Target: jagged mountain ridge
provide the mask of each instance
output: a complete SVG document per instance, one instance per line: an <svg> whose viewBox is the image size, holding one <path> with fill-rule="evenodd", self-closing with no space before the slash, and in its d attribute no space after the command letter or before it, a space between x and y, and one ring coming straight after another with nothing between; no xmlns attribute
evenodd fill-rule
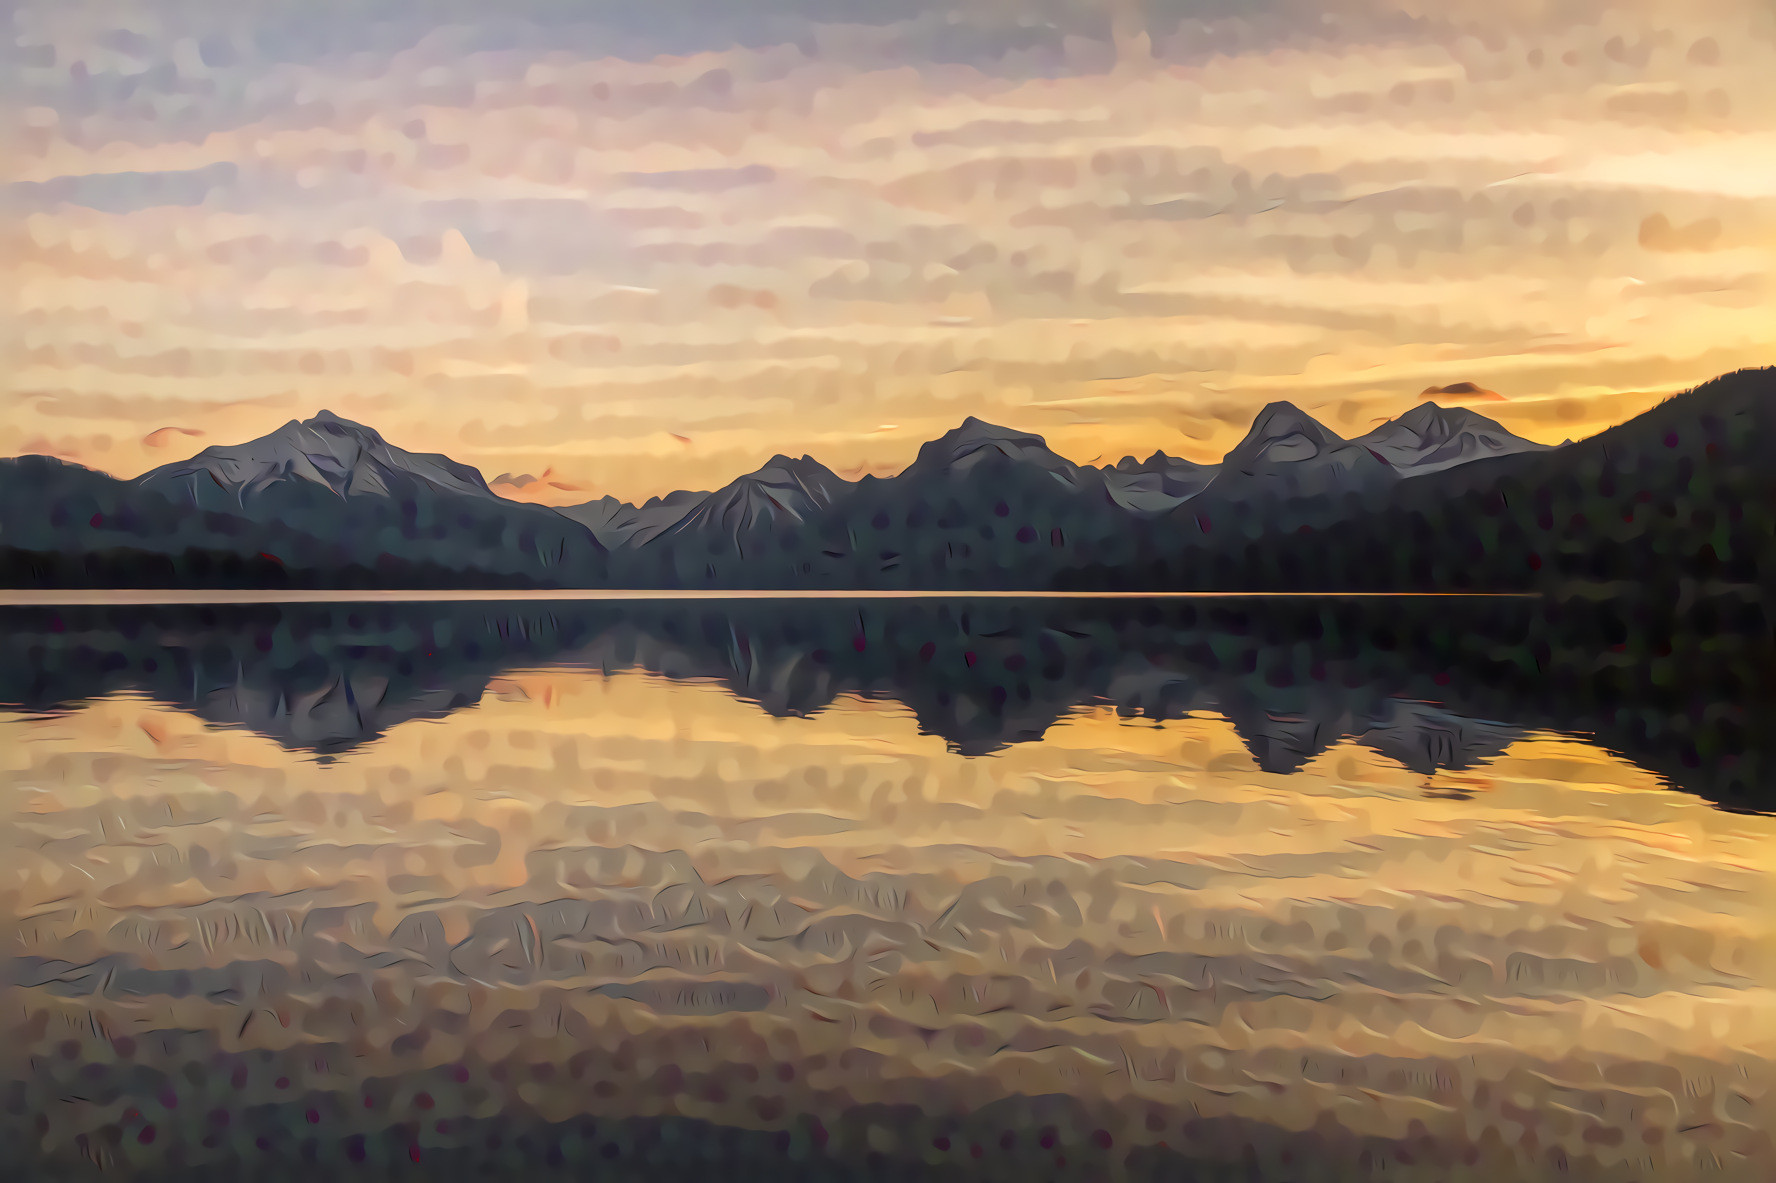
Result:
<svg viewBox="0 0 1776 1183"><path fill-rule="evenodd" d="M807 455L795 459L778 453L758 469L711 493L676 492L638 506L609 497L580 505L558 507L558 511L615 540L619 545L644 546L666 535L721 528L748 530L808 522L858 487ZM965 475L981 464L1024 463L1055 476L1063 486L1076 489L1092 484L1089 467L1075 464L1049 449L1041 436L991 424L970 415L959 427L923 445L914 461L900 476L927 479Z"/></svg>
<svg viewBox="0 0 1776 1183"><path fill-rule="evenodd" d="M1591 595L1658 585L1669 595L1722 582L1761 596L1776 593L1776 367L1729 373L1671 398L1642 414L1575 443L1481 457L1405 478L1364 494L1287 506L1211 502L1200 496L1164 518L1141 525L1140 564L1090 560L1059 577L1060 587L1170 587L1230 591L1277 588L1375 592L1595 590Z"/></svg>
<svg viewBox="0 0 1776 1183"><path fill-rule="evenodd" d="M1230 450L1200 495L1211 500L1288 501L1366 492L1392 482L1398 476L1376 453L1359 443L1343 439L1291 403L1280 400L1263 407L1245 437Z"/></svg>
<svg viewBox="0 0 1776 1183"><path fill-rule="evenodd" d="M1099 469L1079 465L1052 451L1040 435L994 425L970 416L961 426L922 446L912 464L892 478L865 477L808 526L803 544L790 560L799 577L834 586L916 587L923 584L1007 587L1045 578L1048 571L1067 561L1068 547L1121 537L1135 517L1114 500Z"/></svg>
<svg viewBox="0 0 1776 1183"><path fill-rule="evenodd" d="M958 427L923 445L911 466L896 479L907 477L963 476L983 465L992 466L1007 463L1028 465L1048 473L1066 486L1077 488L1090 483L1086 474L1096 471L1074 463L1051 450L1043 437L1034 433L1003 427L969 415Z"/></svg>
<svg viewBox="0 0 1776 1183"><path fill-rule="evenodd" d="M1512 435L1498 423L1467 408L1444 408L1428 401L1351 442L1372 451L1401 477L1426 475L1475 460L1551 449L1547 446Z"/></svg>
<svg viewBox="0 0 1776 1183"><path fill-rule="evenodd" d="M1021 515L1043 517L1045 540L1059 526L1051 520L1085 511L1094 519L1075 533L1115 532L1129 517L1106 496L1102 474L1051 451L1041 436L968 417L960 426L923 445L914 461L897 476L847 482L810 457L777 456L760 469L680 509L655 509L651 528L629 528L617 557L629 582L644 585L716 585L735 579L762 580L771 586L919 580L928 576L931 561L948 570L950 559L977 560L990 552L1013 564L1035 534L1027 522L1002 523L1016 505ZM648 517L646 509L568 507L563 512L587 522L595 512L618 524Z"/></svg>
<svg viewBox="0 0 1776 1183"><path fill-rule="evenodd" d="M242 444L210 446L191 458L152 470L133 481L135 488L199 510L227 512L263 528L277 522L330 541L353 563L372 568L392 560L437 563L446 568L565 583L605 578L604 547L586 526L548 508L502 498L491 490L478 470L441 455L413 453L392 445L373 429L323 410L309 420L293 420L265 436Z"/></svg>
<svg viewBox="0 0 1776 1183"><path fill-rule="evenodd" d="M1219 464L1201 464L1157 450L1143 462L1132 456L1101 468L1077 464L1052 450L1041 435L968 417L956 428L923 445L906 471L877 483L909 480L946 482L964 478L978 467L1018 466L1048 475L1063 491L1095 497L1101 492L1126 514L1154 518L1209 490L1230 465L1244 470L1214 491L1237 497L1307 495L1352 485L1337 474L1360 470L1364 478L1353 487L1371 488L1390 479L1430 472L1472 459L1544 447L1516 437L1494 422L1460 409L1446 411L1429 403L1361 440L1345 441L1290 403L1273 403L1260 413L1247 437ZM606 546L640 548L693 531L722 528L746 530L806 524L870 483L845 481L809 456L796 460L780 455L714 493L677 492L639 506L610 497L557 511L590 527ZM1446 418L1420 423L1424 407ZM1327 470L1316 480L1307 476L1309 467Z"/></svg>
<svg viewBox="0 0 1776 1183"><path fill-rule="evenodd" d="M213 445L190 458L154 469L137 479L142 487L189 495L192 503L220 509L215 494L219 491L239 507L282 482L294 480L312 483L341 496L398 496L414 483L441 491L499 501L478 470L439 454L415 454L393 446L373 429L322 410L307 421L292 420L268 435L237 445Z"/></svg>
<svg viewBox="0 0 1776 1183"><path fill-rule="evenodd" d="M778 454L760 468L695 502L681 519L669 528L669 533L680 534L698 531L751 531L791 523L806 522L833 503L851 484L809 456L794 459Z"/></svg>
<svg viewBox="0 0 1776 1183"><path fill-rule="evenodd" d="M832 504L851 484L807 455L797 459L778 454L761 467L712 492L678 491L636 506L608 496L596 502L556 508L558 512L589 527L606 547L646 547L662 537L715 532L747 533L807 521Z"/></svg>
<svg viewBox="0 0 1776 1183"><path fill-rule="evenodd" d="M128 551L104 571L128 572L131 553L173 555L194 549L302 566L307 587L333 569L436 571L441 581L520 580L510 586L1037 588L1110 578L1108 586L1255 589L1401 581L1417 588L1518 585L1546 566L1571 576L1636 578L1636 547L1652 547L1678 571L1711 554L1735 572L1761 571L1763 548L1746 533L1765 516L1759 483L1772 471L1763 456L1775 370L1727 375L1589 440L1552 449L1519 439L1477 412L1427 403L1349 441L1287 402L1269 405L1222 464L1201 466L1160 452L1101 468L1077 464L1049 449L1041 436L972 418L927 445L900 475L847 482L811 458L781 456L713 493L676 493L636 507L612 499L559 509L502 498L468 465L399 450L370 429L327 413L288 424L257 442L212 448L131 482L29 456L0 465L0 548L9 550L6 579L32 581L32 570L68 570L61 556ZM1639 508L1676 499L1688 507L1676 517ZM1601 480L1594 494L1572 482Z"/></svg>
<svg viewBox="0 0 1776 1183"><path fill-rule="evenodd" d="M676 491L663 497L651 498L640 507L607 495L599 501L563 507L556 507L556 511L588 527L601 544L610 549L633 545L645 545L679 522L703 499L711 495L706 491Z"/></svg>
<svg viewBox="0 0 1776 1183"><path fill-rule="evenodd" d="M1220 466L1200 464L1178 457L1172 457L1160 449L1141 462L1131 455L1102 470L1105 485L1113 499L1126 510L1139 516L1150 516L1162 513L1200 492L1213 480Z"/></svg>

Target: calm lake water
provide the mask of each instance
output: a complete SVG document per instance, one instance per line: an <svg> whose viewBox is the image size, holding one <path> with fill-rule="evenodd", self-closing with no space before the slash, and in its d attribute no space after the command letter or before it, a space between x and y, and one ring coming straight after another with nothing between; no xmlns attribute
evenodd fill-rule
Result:
<svg viewBox="0 0 1776 1183"><path fill-rule="evenodd" d="M1621 641L1609 612L1554 617L1536 606L942 603L325 605L11 609L0 615L0 914L11 934L0 1011L0 1148L32 1178L870 1178L1360 1180L1769 1180L1776 1155L1776 823L1735 796L1760 778L1769 640L1718 615L1707 637Z"/></svg>

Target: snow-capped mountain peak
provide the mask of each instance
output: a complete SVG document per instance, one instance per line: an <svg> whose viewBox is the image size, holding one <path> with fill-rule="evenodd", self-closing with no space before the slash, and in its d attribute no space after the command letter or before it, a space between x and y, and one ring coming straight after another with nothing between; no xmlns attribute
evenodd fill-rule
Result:
<svg viewBox="0 0 1776 1183"><path fill-rule="evenodd" d="M1079 467L1051 450L1042 436L996 425L971 416L958 427L923 445L913 467L918 470L963 473L982 463L998 458L1034 464L1050 472L1072 475Z"/></svg>
<svg viewBox="0 0 1776 1183"><path fill-rule="evenodd" d="M191 458L158 468L138 479L149 487L187 486L196 494L204 484L223 490L239 503L283 481L304 481L325 487L341 497L364 495L389 496L410 482L455 493L496 499L479 471L441 455L412 453L389 444L376 430L323 410L308 420L293 420L263 437L238 445L213 445Z"/></svg>
<svg viewBox="0 0 1776 1183"><path fill-rule="evenodd" d="M708 495L694 506L672 528L673 533L713 529L735 532L771 525L805 521L830 505L848 483L822 464L805 455L798 459L780 454L772 457L766 464Z"/></svg>
<svg viewBox="0 0 1776 1183"><path fill-rule="evenodd" d="M1266 405L1258 414L1244 439L1229 452L1225 463L1264 461L1283 462L1305 460L1342 445L1345 441L1295 405L1286 401L1277 401Z"/></svg>
<svg viewBox="0 0 1776 1183"><path fill-rule="evenodd" d="M1530 451L1545 450L1545 446L1517 437L1493 420L1466 408L1444 408L1433 402L1424 402L1355 441L1370 450L1403 476L1424 475L1478 459Z"/></svg>

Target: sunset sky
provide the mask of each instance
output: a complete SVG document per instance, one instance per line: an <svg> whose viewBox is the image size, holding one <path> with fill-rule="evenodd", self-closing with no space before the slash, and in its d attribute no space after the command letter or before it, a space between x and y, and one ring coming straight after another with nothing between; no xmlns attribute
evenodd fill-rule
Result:
<svg viewBox="0 0 1776 1183"><path fill-rule="evenodd" d="M1349 436L1413 405L1427 388L1469 381L1498 395L1467 400L1511 429L1548 443L1587 434L1725 369L1776 363L1776 14L1770 0L1355 0L1323 5L1284 0L500 0L148 0L130 4L19 0L12 11L0 122L0 283L6 292L0 454L46 451L124 476L327 409L373 425L397 445L475 464L507 494L560 503L717 486L778 452L810 453L847 475L896 472L926 440L971 414L1037 432L1080 463L1164 450L1213 460L1241 435L1263 402L1287 397Z"/></svg>

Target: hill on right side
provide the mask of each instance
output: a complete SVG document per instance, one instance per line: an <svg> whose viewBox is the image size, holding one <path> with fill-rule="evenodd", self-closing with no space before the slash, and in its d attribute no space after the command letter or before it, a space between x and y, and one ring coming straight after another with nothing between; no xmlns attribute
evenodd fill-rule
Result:
<svg viewBox="0 0 1776 1183"><path fill-rule="evenodd" d="M1236 591L1551 591L1579 594L1733 584L1762 596L1776 590L1776 367L1730 373L1667 400L1634 419L1574 444L1482 459L1375 489L1281 502L1194 500L1145 525L1138 563L1072 569L1057 582L1064 587L1125 587Z"/></svg>

